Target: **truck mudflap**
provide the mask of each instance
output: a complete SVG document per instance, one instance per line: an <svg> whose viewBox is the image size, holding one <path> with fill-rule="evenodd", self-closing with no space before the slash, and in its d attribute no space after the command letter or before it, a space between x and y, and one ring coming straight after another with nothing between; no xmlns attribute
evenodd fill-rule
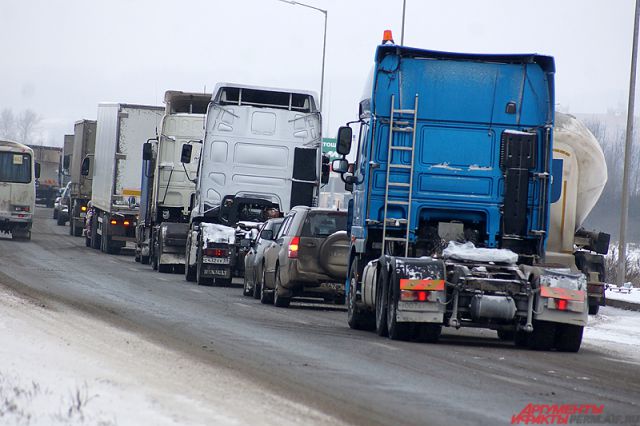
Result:
<svg viewBox="0 0 640 426"><path fill-rule="evenodd" d="M587 326L588 310L588 298L586 277L581 273L575 274L563 269L541 269L539 294L535 308L534 315L534 320L582 326Z"/></svg>
<svg viewBox="0 0 640 426"><path fill-rule="evenodd" d="M431 258L401 258L387 257L387 261L392 268L392 272L390 282L393 300L397 300L397 306L395 310L396 321L401 322L430 323L443 323L446 304L445 266L442 260Z"/></svg>

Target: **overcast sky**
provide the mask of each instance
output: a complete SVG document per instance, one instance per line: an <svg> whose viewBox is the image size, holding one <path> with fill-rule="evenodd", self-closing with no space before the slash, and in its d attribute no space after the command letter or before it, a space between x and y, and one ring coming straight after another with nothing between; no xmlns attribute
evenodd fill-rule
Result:
<svg viewBox="0 0 640 426"><path fill-rule="evenodd" d="M63 133L72 133L75 120L95 117L98 102L107 101L161 105L165 90L210 91L217 82L226 81L256 85L304 89L320 92L323 15L316 11L274 0L106 0L0 0L0 109L11 108L16 114L29 107L43 117L41 128L45 142L61 146ZM632 0L407 0L405 45L436 50L487 53L537 53L553 55L556 60L556 100L562 109L577 113L605 111L609 108L625 107L628 90L634 4ZM324 107L325 137L333 137L340 124L355 118L363 85L384 29L392 29L396 43L400 43L402 0L304 0L309 4L328 10L328 28Z"/></svg>

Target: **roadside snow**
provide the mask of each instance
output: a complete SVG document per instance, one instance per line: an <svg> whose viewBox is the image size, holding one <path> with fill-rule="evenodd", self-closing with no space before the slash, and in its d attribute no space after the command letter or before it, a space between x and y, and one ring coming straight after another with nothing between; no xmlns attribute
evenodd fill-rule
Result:
<svg viewBox="0 0 640 426"><path fill-rule="evenodd" d="M606 298L611 299L620 300L640 304L640 289L636 288L632 288L630 293L617 291L610 288L606 290Z"/></svg>
<svg viewBox="0 0 640 426"><path fill-rule="evenodd" d="M274 425L317 424L338 424L338 420L301 404L279 396L232 370L212 363L206 363L180 352L169 350L132 333L127 332L63 306L45 307L14 295L0 286L0 407L0 425L175 425L212 425L263 424Z"/></svg>
<svg viewBox="0 0 640 426"><path fill-rule="evenodd" d="M626 310L610 307L601 307L599 313L595 316L589 316L589 321L584 333L584 338L583 343L590 345L615 355L640 361L640 352L638 349L640 346L640 312Z"/></svg>

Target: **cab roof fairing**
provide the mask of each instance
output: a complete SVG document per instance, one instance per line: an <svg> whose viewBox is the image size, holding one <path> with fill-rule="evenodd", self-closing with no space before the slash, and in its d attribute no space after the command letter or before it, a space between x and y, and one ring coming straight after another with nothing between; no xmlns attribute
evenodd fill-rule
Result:
<svg viewBox="0 0 640 426"><path fill-rule="evenodd" d="M214 102L219 98L220 93L223 88L231 88L246 89L263 91L278 92L290 93L311 96L318 111L318 96L316 92L307 90L303 90L282 88L269 87L265 86L259 86L249 85L234 83L224 82L216 83L211 100Z"/></svg>

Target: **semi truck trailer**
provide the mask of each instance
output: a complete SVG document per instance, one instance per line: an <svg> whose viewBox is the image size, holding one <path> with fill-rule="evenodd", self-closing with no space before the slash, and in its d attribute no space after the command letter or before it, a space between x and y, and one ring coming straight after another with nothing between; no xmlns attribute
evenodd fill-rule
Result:
<svg viewBox="0 0 640 426"><path fill-rule="evenodd" d="M378 46L364 96L359 105L359 134L352 174L346 158L333 160L333 169L341 173L354 198L350 205L351 237L350 270L347 280L348 323L351 328L372 329L393 339L415 339L437 342L443 327L479 327L497 330L499 337L538 350L578 351L587 319L587 281L585 275L560 258L547 261L550 205L561 197L562 167L553 162L554 88L554 58L537 54L489 55L440 52L395 45L391 42ZM351 151L352 128L344 125L338 132L337 151L344 156Z"/></svg>
<svg viewBox="0 0 640 426"><path fill-rule="evenodd" d="M186 259L185 275L187 280L196 281L200 284L228 284L234 275L242 276L244 263L241 245L242 236L258 223L287 212L296 205L311 205L317 202L321 160L321 118L315 93L306 91L247 86L229 83L221 83L216 86L205 120L205 134L199 158L193 160L199 162L193 206L190 216L185 255ZM182 159L185 164L192 161L194 143L183 145Z"/></svg>
<svg viewBox="0 0 640 426"><path fill-rule="evenodd" d="M85 218L87 214L88 207L88 203L91 198L92 180L92 170L90 170L95 149L96 131L96 120L79 120L74 125L74 135L73 150L69 170L71 184L70 193L69 220L70 224L70 234L76 236L81 236L85 226ZM82 174L83 166L87 174Z"/></svg>
<svg viewBox="0 0 640 426"><path fill-rule="evenodd" d="M198 163L194 162L185 165L181 163L182 146L195 140L202 141L204 133L204 119L211 94L181 92L168 90L165 94L165 110L158 137L146 142L143 148L143 167L141 190L140 218L136 230L136 259L144 264L151 263L153 268L161 272L181 272L185 262L185 249L192 198L195 191L195 181ZM199 144L195 144L194 158L199 158Z"/></svg>
<svg viewBox="0 0 640 426"><path fill-rule="evenodd" d="M160 107L115 103L100 103L98 107L94 158L84 162L81 172L82 176L88 176L92 168L91 185L91 208L90 221L87 225L86 236L89 245L106 253L117 253L129 242L135 242L135 232L140 200L140 178L142 170L142 149L145 142L157 134L164 108Z"/></svg>

